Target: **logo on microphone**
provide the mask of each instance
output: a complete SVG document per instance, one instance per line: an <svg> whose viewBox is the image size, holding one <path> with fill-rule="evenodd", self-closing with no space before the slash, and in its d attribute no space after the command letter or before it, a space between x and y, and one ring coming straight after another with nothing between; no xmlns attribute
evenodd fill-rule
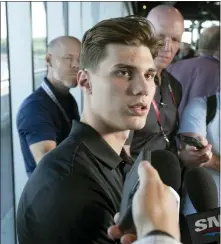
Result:
<svg viewBox="0 0 221 244"><path fill-rule="evenodd" d="M195 224L195 231L197 232L203 236L213 236L220 235L220 215L216 216L209 217L206 219L201 219L196 221Z"/></svg>

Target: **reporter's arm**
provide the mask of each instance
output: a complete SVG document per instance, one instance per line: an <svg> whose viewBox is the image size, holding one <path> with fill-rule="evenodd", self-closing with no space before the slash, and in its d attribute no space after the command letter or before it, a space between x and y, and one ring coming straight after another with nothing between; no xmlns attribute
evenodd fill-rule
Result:
<svg viewBox="0 0 221 244"><path fill-rule="evenodd" d="M178 134L186 135L189 136L194 137L202 142L202 144L206 147L203 149L199 150L195 150L193 147L191 148L187 146L183 145L182 149L179 152L179 156L182 161L185 165L189 167L200 166L202 163L211 159L211 146L209 146L207 140L205 139L207 134L206 117L207 106L206 101L204 98L195 98L186 106L181 119L180 121L180 125Z"/></svg>

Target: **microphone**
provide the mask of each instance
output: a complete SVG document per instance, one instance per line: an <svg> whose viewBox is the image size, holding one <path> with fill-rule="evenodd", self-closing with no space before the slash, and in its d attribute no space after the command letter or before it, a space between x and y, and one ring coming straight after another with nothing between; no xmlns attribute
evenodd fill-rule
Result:
<svg viewBox="0 0 221 244"><path fill-rule="evenodd" d="M171 190L175 196L177 200L178 204L178 212L179 210L179 196L177 193L181 185L181 170L179 161L177 157L172 153L168 151L164 150L158 150L151 153L148 149L143 149L140 153L138 157L133 166L126 177L126 178L123 190L123 195L120 208L120 216L119 227L123 230L127 230L134 227L133 219L132 214L132 200L135 193L138 188L139 184L139 179L137 171L140 162L147 159L158 172L163 183L171 187ZM150 230L152 226L150 222Z"/></svg>
<svg viewBox="0 0 221 244"><path fill-rule="evenodd" d="M180 164L179 160L177 156L171 152L166 150L157 150L151 153L151 164L158 172L163 183L171 187L172 187L177 193L181 185L181 171Z"/></svg>
<svg viewBox="0 0 221 244"><path fill-rule="evenodd" d="M195 214L187 215L186 217L192 241L193 244L202 244L207 243L214 244L219 242L220 232L220 209L218 206L218 193L217 189L216 184L211 174L204 168L200 167L201 168L195 168L189 171L186 176L184 180L185 185L191 201L194 207L198 212Z"/></svg>

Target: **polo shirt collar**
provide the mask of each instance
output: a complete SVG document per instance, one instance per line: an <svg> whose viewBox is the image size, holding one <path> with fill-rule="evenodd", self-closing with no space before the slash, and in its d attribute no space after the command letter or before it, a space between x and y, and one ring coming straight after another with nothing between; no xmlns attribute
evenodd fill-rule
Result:
<svg viewBox="0 0 221 244"><path fill-rule="evenodd" d="M90 126L86 124L73 120L72 125L72 129L70 135L72 137L76 137L76 139L82 142L91 152L94 156L105 164L109 167L113 169L115 169L119 164L123 162L132 164L132 160L127 154L123 148L120 156L115 152L101 136L99 133Z"/></svg>
<svg viewBox="0 0 221 244"><path fill-rule="evenodd" d="M47 78L48 77L44 77L44 81L50 89L61 104L65 102L64 101L69 99L70 95L70 92L68 95L64 95L55 89L55 88Z"/></svg>

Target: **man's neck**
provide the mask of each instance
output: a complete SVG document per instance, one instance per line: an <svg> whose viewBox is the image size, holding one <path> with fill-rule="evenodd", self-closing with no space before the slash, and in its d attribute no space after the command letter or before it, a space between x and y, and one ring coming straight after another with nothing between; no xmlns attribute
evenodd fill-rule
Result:
<svg viewBox="0 0 221 244"><path fill-rule="evenodd" d="M101 134L103 138L113 149L119 156L121 152L129 135L129 131L122 131L120 132L104 133Z"/></svg>
<svg viewBox="0 0 221 244"><path fill-rule="evenodd" d="M157 69L157 74L156 74L159 81L159 85L161 85L161 79L162 73L162 69Z"/></svg>
<svg viewBox="0 0 221 244"><path fill-rule="evenodd" d="M70 93L69 92L70 89L64 86L61 81L54 80L54 79L49 76L47 76L48 81L51 83L55 90L65 96L66 96Z"/></svg>
<svg viewBox="0 0 221 244"><path fill-rule="evenodd" d="M102 137L119 156L129 135L129 130L125 131L118 131L114 130L108 126L103 123L102 122L99 118L97 118L94 116L88 116L84 115L87 114L83 111L81 119L81 122L89 125L99 133Z"/></svg>

